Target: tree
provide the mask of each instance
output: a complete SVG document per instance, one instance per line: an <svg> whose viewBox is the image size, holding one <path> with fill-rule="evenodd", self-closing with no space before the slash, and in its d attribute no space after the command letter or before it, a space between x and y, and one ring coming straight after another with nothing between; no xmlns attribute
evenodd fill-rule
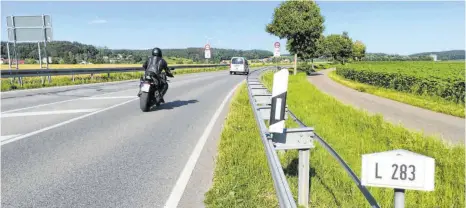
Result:
<svg viewBox="0 0 466 208"><path fill-rule="evenodd" d="M266 32L278 36L280 39L287 38L287 49L292 54L296 54L299 58L304 59L312 58L318 55L317 43L323 32L324 28L324 18L320 13L320 9L314 1L307 0L305 1L288 1L281 3L279 7L275 8L272 22L266 26ZM294 73L296 74L296 68Z"/></svg>
<svg viewBox="0 0 466 208"><path fill-rule="evenodd" d="M353 43L353 56L356 60L360 61L361 59L365 57L366 49L366 47L362 42L358 40Z"/></svg>
<svg viewBox="0 0 466 208"><path fill-rule="evenodd" d="M326 49L324 51L326 55L332 57L333 60L336 60L342 63L345 63L348 59L352 57L353 51L353 44L351 39L348 35L347 32L343 32L343 34L342 35L334 34L327 36L323 42L323 46L320 46Z"/></svg>

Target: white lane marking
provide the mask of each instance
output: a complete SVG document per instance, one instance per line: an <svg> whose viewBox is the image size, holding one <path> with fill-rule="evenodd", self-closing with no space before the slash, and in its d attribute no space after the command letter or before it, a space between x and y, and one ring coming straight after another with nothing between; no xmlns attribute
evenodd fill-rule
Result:
<svg viewBox="0 0 466 208"><path fill-rule="evenodd" d="M100 109L93 108L95 109L82 109L64 110L45 111L28 112L16 113L5 113L7 114L2 113L0 116L1 118L14 117L31 116L44 115L61 114L80 113L84 113L91 112L99 110Z"/></svg>
<svg viewBox="0 0 466 208"><path fill-rule="evenodd" d="M138 96L114 96L112 97L88 97L81 99L84 100L92 100L107 99L122 99L135 98Z"/></svg>
<svg viewBox="0 0 466 208"><path fill-rule="evenodd" d="M0 141L2 141L10 139L21 135L22 134L12 134L14 135L10 135L0 136Z"/></svg>
<svg viewBox="0 0 466 208"><path fill-rule="evenodd" d="M205 129L202 135L199 139L183 170L176 183L164 207L167 208L172 208L177 207L180 200L183 195L185 189L199 157L205 144L207 139L211 132L215 123L228 100L242 82L238 83L228 94L218 108Z"/></svg>
<svg viewBox="0 0 466 208"><path fill-rule="evenodd" d="M34 108L41 107L50 105L57 104L74 101L82 100L86 98L91 98L89 97L85 97L83 98L77 98L73 99L65 100L54 102L42 104L37 105L28 107L20 108L7 111L3 111L2 113L7 113L19 111ZM133 89L127 89L127 90L112 92L100 94L92 96L90 97L97 97L99 96L113 94L127 91L131 90L135 90Z"/></svg>
<svg viewBox="0 0 466 208"><path fill-rule="evenodd" d="M116 94L114 93L119 93L131 90L135 90L134 87L133 89L129 89L120 91L105 93L92 96L88 97L71 99L67 100L60 101L42 104L37 105L33 106L15 109L7 111L3 111L3 113L7 113L19 111L28 109L46 106L50 105L63 103L68 102L81 100L93 98L95 97L97 100L97 97L105 95ZM187 82L189 83L190 82L202 79L209 78L217 76L218 75L207 75L209 76L205 76L195 77L191 79L175 81L174 80L171 87L174 87L175 84L181 84ZM46 89L44 88L39 88L42 89Z"/></svg>
<svg viewBox="0 0 466 208"><path fill-rule="evenodd" d="M21 135L22 136L15 137L11 139L3 141L1 141L1 145L3 145L22 139L38 134L45 131L53 129L78 120L88 117L95 114L109 110L128 103L140 99L138 98L134 99L132 99L103 109L87 114L71 119L68 120L54 125L44 128L25 134Z"/></svg>

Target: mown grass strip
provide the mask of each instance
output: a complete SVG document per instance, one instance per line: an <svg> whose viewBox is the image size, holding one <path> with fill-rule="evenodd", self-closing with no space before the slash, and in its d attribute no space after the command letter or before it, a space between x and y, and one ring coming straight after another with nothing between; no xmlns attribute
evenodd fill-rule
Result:
<svg viewBox="0 0 466 208"><path fill-rule="evenodd" d="M8 91L18 89L27 89L49 87L60 86L75 85L95 83L100 83L126 80L139 79L143 74L143 72L125 72L123 73L110 73L110 77L108 77L107 73L103 74L94 74L93 78L89 75L74 75L74 82L71 75L57 76L52 76L52 82L48 83L47 78L44 84L41 83L41 77L23 77L23 86L21 86L16 82L12 84L9 79L5 78L1 79L1 91ZM214 68L198 68L178 69L172 72L174 75L187 74L205 72L211 72L225 70L229 68L225 67L216 67Z"/></svg>
<svg viewBox="0 0 466 208"><path fill-rule="evenodd" d="M465 106L452 101L448 101L438 97L429 96L425 95L418 95L410 93L402 92L391 89L384 88L366 84L361 83L340 77L335 71L331 71L328 75L331 79L341 84L356 90L367 93L390 99L408 104L430 110L451 115L459 117L465 117Z"/></svg>
<svg viewBox="0 0 466 208"><path fill-rule="evenodd" d="M264 207L265 208L278 207L278 203L275 192L266 157L265 152L249 101L246 84L242 84L231 101L230 110L225 121L218 150L214 175L213 185L206 195L205 203L206 207L213 207L226 208L233 207L237 208L241 207L248 208Z"/></svg>
<svg viewBox="0 0 466 208"><path fill-rule="evenodd" d="M300 73L296 76L290 76L287 100L290 109L306 124L313 127L340 155L354 171L360 176L361 170L361 158L362 154L386 151L397 149L405 149L432 157L436 160L435 179L435 191L431 192L414 191L406 190L406 207L465 207L465 152L464 145L450 145L446 144L436 137L426 136L416 132L412 132L400 125L394 125L385 121L381 115L370 115L365 112L343 104L334 98L321 92L313 85L307 81L305 73ZM310 203L311 207L370 207L365 199L348 175L325 149L316 143L316 148L311 151L311 184ZM282 164L286 171L290 187L295 195L297 186L296 166L298 159L296 151L289 151L282 158ZM393 207L393 189L368 187L369 190L377 200L381 207ZM266 86L271 89L273 77L273 73L267 72L262 78Z"/></svg>

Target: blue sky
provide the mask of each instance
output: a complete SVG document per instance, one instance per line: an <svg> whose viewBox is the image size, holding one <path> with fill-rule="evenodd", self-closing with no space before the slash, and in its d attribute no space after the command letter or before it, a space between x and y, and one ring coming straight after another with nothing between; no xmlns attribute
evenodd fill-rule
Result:
<svg viewBox="0 0 466 208"><path fill-rule="evenodd" d="M154 47L169 48L203 47L209 37L212 48L261 49L273 51L273 43L279 39L265 32L265 25L271 21L274 8L279 5L280 1L230 2L214 2L210 1L198 2L165 2L157 1L127 2L91 1L75 2L65 1L35 2L13 1L7 2L1 1L2 40L6 40L6 15L33 15L50 14L52 19L54 39L74 41L113 48L141 49ZM361 40L366 44L368 52L398 53L404 55L419 52L465 49L465 7L463 1L449 2L415 2L377 2L373 1L351 2L317 1L325 18L325 35L347 31L354 40ZM285 49L286 40L280 40L282 47L282 53L288 53Z"/></svg>

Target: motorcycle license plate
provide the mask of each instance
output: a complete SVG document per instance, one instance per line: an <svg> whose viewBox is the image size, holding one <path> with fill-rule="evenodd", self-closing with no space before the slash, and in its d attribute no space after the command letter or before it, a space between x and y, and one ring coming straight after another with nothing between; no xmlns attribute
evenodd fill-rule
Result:
<svg viewBox="0 0 466 208"><path fill-rule="evenodd" d="M143 84L141 88L141 91L145 92L149 92L150 86L150 84Z"/></svg>

